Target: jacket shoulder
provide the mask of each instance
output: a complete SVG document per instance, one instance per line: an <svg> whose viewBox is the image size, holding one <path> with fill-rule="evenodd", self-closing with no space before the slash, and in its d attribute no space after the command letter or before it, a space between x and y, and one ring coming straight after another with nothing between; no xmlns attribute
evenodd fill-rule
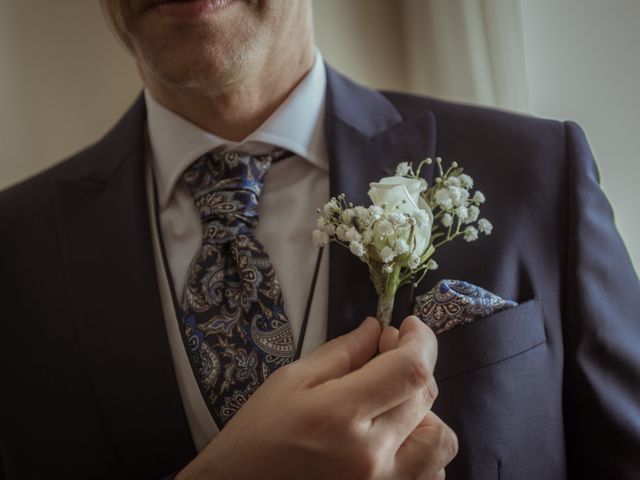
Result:
<svg viewBox="0 0 640 480"><path fill-rule="evenodd" d="M119 167L133 149L140 146L146 112L141 94L131 107L109 132L96 142L48 168L30 177L11 186L0 192L0 224L6 229L12 219L22 218L41 209L47 209L52 200L51 195L52 185L56 179L74 179L90 183L104 181Z"/></svg>
<svg viewBox="0 0 640 480"><path fill-rule="evenodd" d="M549 182L549 172L554 171L557 183L566 181L569 167L568 146L568 128L572 123L487 107L449 101L411 94L396 92L382 92L405 119L426 110L431 111L435 115L437 135L436 153L448 161L456 160L470 167L471 171L483 169L501 173L506 177L521 180L526 192Z"/></svg>
<svg viewBox="0 0 640 480"><path fill-rule="evenodd" d="M52 189L55 179L62 178L81 178L88 165L96 156L97 143L80 151L34 175L11 186L0 192L0 224L5 232L21 219L38 217L43 210L49 210L52 200Z"/></svg>
<svg viewBox="0 0 640 480"><path fill-rule="evenodd" d="M496 108L446 100L432 97L394 91L380 91L384 96L395 106L403 117L407 118L427 109L435 114L438 124L444 127L456 129L463 129L474 128L486 130L495 134L519 134L524 138L536 137L541 140L546 135L564 135L564 125L562 121L537 117L533 115Z"/></svg>

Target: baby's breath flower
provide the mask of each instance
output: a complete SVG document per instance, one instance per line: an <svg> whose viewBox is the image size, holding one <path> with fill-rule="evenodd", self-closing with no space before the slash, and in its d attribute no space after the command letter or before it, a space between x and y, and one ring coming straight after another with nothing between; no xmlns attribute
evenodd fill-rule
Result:
<svg viewBox="0 0 640 480"><path fill-rule="evenodd" d="M402 162L397 165L395 172L396 177L397 176L401 176L403 177L408 175L411 167L410 166L408 162Z"/></svg>
<svg viewBox="0 0 640 480"><path fill-rule="evenodd" d="M362 242L365 244L370 244L373 240L373 231L369 229L366 229L362 234Z"/></svg>
<svg viewBox="0 0 640 480"><path fill-rule="evenodd" d="M483 218L478 221L478 230L482 233L489 235L491 234L493 227L493 226L489 220Z"/></svg>
<svg viewBox="0 0 640 480"><path fill-rule="evenodd" d="M461 182L459 178L454 176L450 176L452 177L447 178L444 183L446 186L459 187L461 186Z"/></svg>
<svg viewBox="0 0 640 480"><path fill-rule="evenodd" d="M476 191L473 197L473 200L476 202L481 204L485 202L486 200L485 195L480 191Z"/></svg>
<svg viewBox="0 0 640 480"><path fill-rule="evenodd" d="M432 259L430 259L427 264L427 270L436 270L438 267L438 265L436 261Z"/></svg>
<svg viewBox="0 0 640 480"><path fill-rule="evenodd" d="M317 229L315 229L312 233L313 244L319 247L324 247L328 245L329 243L329 235L325 232L321 230Z"/></svg>
<svg viewBox="0 0 640 480"><path fill-rule="evenodd" d="M379 252L381 259L383 263L390 263L395 257L395 255L393 251L390 247L386 246Z"/></svg>
<svg viewBox="0 0 640 480"><path fill-rule="evenodd" d="M396 256L397 255L401 255L408 252L410 249L410 247L406 240L402 239L400 239L395 242L394 248Z"/></svg>
<svg viewBox="0 0 640 480"><path fill-rule="evenodd" d="M386 264L382 267L383 273L389 274L392 273L393 269L392 265Z"/></svg>
<svg viewBox="0 0 640 480"><path fill-rule="evenodd" d="M441 188L436 191L435 196L435 200L438 205L439 206L444 209L447 210L453 207L453 201L450 193L448 188Z"/></svg>
<svg viewBox="0 0 640 480"><path fill-rule="evenodd" d="M397 226L403 225L404 224L406 220L406 216L402 213L398 212L392 212L388 217L388 218L392 225Z"/></svg>
<svg viewBox="0 0 640 480"><path fill-rule="evenodd" d="M393 235L394 233L393 225L389 221L385 220L380 220L375 224L374 228L374 232L377 236L381 236L385 237Z"/></svg>
<svg viewBox="0 0 640 480"><path fill-rule="evenodd" d="M339 240L345 242L347 241L346 234L346 230L347 230L344 225L338 225L336 229L336 235Z"/></svg>
<svg viewBox="0 0 640 480"><path fill-rule="evenodd" d="M379 220L382 216L384 212L383 208L377 205L373 205L368 208L368 210L372 220Z"/></svg>
<svg viewBox="0 0 640 480"><path fill-rule="evenodd" d="M346 229L344 236L345 237L345 241L352 242L359 242L361 237L359 233L355 227L350 227Z"/></svg>
<svg viewBox="0 0 640 480"><path fill-rule="evenodd" d="M468 211L469 215L467 219L467 223L471 223L477 221L479 214L480 211L478 207L474 205L473 205L468 208Z"/></svg>
<svg viewBox="0 0 640 480"><path fill-rule="evenodd" d="M415 221L415 224L420 228L426 227L428 226L430 222L430 218L428 214L423 210L421 209L414 212L413 211L412 217Z"/></svg>
<svg viewBox="0 0 640 480"><path fill-rule="evenodd" d="M465 190L459 187L451 186L449 188L448 186L449 196L452 201L453 205L457 207L458 206L462 204L464 200L464 194Z"/></svg>
<svg viewBox="0 0 640 480"><path fill-rule="evenodd" d="M460 219L462 222L466 221L469 215L468 209L463 204L456 209L456 214Z"/></svg>
<svg viewBox="0 0 640 480"><path fill-rule="evenodd" d="M474 183L472 177L466 174L461 174L459 177L461 185L463 188L468 189L472 188Z"/></svg>
<svg viewBox="0 0 640 480"><path fill-rule="evenodd" d="M465 229L464 234L464 239L468 242L472 242L478 239L478 230L474 227L470 226Z"/></svg>
<svg viewBox="0 0 640 480"><path fill-rule="evenodd" d="M325 215L329 215L334 211L340 208L339 207L337 200L335 198L331 198L329 202L323 206L323 211Z"/></svg>
<svg viewBox="0 0 640 480"><path fill-rule="evenodd" d="M331 223L327 221L325 217L320 216L317 221L317 228L328 235L332 235L335 234L335 228Z"/></svg>
<svg viewBox="0 0 640 480"><path fill-rule="evenodd" d="M452 226L453 224L453 217L451 214L447 213L445 213L441 219L441 222L444 227L448 228Z"/></svg>
<svg viewBox="0 0 640 480"><path fill-rule="evenodd" d="M349 243L349 248L352 254L357 255L355 256L360 257L364 256L365 251L362 243L358 241L353 241Z"/></svg>
<svg viewBox="0 0 640 480"><path fill-rule="evenodd" d="M361 224L368 224L370 220L370 214L367 208L366 208L362 206L358 206L354 208L355 216L356 216Z"/></svg>
<svg viewBox="0 0 640 480"><path fill-rule="evenodd" d="M353 208L350 208L343 211L341 217L342 222L346 225L351 225L352 221L356 214Z"/></svg>

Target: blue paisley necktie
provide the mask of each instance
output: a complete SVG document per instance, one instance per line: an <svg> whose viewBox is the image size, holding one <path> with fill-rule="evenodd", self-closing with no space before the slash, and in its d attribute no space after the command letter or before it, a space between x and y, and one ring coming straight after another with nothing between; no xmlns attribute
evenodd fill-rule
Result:
<svg viewBox="0 0 640 480"><path fill-rule="evenodd" d="M203 232L202 246L189 267L182 304L182 329L193 370L206 403L217 425L222 428L272 372L294 359L294 342L290 325L285 315L283 297L271 262L263 247L254 237L254 230L258 222L257 207L265 176L272 162L291 154L283 150L277 150L268 155L254 156L233 151L206 154L189 167L183 176L187 183L201 217Z"/></svg>

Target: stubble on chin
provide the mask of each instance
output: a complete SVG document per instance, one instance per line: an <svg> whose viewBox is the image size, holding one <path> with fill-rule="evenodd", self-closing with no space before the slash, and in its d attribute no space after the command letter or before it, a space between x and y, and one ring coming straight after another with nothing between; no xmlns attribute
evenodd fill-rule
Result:
<svg viewBox="0 0 640 480"><path fill-rule="evenodd" d="M202 34L187 39L171 37L144 42L138 41L134 46L139 69L145 81L159 82L168 86L183 87L189 89L223 89L239 82L250 73L250 66L258 53L252 37L243 39L242 44L236 45L212 35Z"/></svg>

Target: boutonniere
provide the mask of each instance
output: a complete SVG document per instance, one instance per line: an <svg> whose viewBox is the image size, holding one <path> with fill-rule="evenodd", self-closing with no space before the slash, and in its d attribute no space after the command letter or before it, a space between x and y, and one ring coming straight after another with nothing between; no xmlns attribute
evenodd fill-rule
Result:
<svg viewBox="0 0 640 480"><path fill-rule="evenodd" d="M486 200L481 191L472 192L474 182L455 161L447 170L443 169L442 160L439 156L435 161L439 173L431 187L420 175L423 166L433 163L429 157L415 168L407 162L398 163L394 176L383 178L371 184L368 194L373 204L369 206L355 206L346 199L344 193L334 197L318 211L317 229L313 231L314 244L324 246L334 242L346 248L368 266L369 274L378 295L377 317L383 326L389 326L392 316L394 300L398 288L406 284L418 285L429 272L439 267L433 257L439 247L458 238L464 238L467 242L475 241L480 233L491 234L492 226L488 220L479 218L481 205Z"/></svg>

